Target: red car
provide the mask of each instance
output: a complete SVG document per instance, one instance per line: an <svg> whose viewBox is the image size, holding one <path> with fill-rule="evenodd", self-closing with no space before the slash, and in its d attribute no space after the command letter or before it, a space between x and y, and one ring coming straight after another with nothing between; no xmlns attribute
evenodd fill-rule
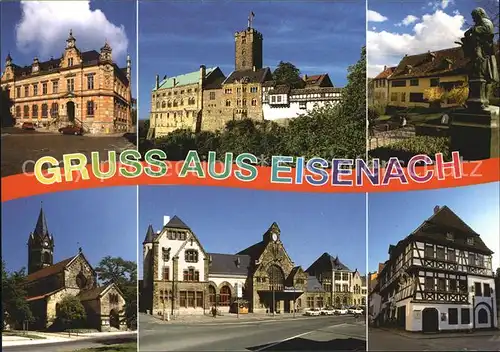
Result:
<svg viewBox="0 0 500 352"><path fill-rule="evenodd" d="M23 123L21 128L24 130L35 130L35 127L33 123L31 122L25 122Z"/></svg>
<svg viewBox="0 0 500 352"><path fill-rule="evenodd" d="M59 127L59 132L62 134L82 135L83 135L83 130L80 126L68 125L68 126L60 128Z"/></svg>

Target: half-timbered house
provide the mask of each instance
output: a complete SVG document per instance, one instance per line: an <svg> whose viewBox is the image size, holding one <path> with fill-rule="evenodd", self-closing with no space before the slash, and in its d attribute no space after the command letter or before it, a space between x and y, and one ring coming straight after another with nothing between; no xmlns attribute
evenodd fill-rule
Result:
<svg viewBox="0 0 500 352"><path fill-rule="evenodd" d="M497 327L497 308L495 296L495 283L492 268L492 251L487 247L478 234L460 219L451 209L445 207L435 207L434 214L403 240L389 248L389 258L379 276L378 290L382 299L380 318L381 324L393 324L410 331L433 332L451 330L466 330Z"/></svg>

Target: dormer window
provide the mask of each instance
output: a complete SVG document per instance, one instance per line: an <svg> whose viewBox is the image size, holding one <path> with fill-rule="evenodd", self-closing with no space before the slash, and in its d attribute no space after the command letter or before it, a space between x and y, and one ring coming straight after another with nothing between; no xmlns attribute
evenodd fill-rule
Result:
<svg viewBox="0 0 500 352"><path fill-rule="evenodd" d="M73 65L73 58L68 58L68 67L74 66Z"/></svg>
<svg viewBox="0 0 500 352"><path fill-rule="evenodd" d="M190 263L194 263L198 262L198 251L189 249L191 250L185 250L185 261Z"/></svg>
<svg viewBox="0 0 500 352"><path fill-rule="evenodd" d="M454 240L454 237L452 233L448 232L447 234L446 232L446 239L452 241Z"/></svg>
<svg viewBox="0 0 500 352"><path fill-rule="evenodd" d="M470 245L474 245L474 237L468 237L467 240L467 244Z"/></svg>

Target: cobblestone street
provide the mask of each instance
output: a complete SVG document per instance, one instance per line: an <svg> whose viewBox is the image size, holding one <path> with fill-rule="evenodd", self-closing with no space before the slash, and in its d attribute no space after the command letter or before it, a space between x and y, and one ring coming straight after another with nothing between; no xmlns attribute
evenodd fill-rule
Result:
<svg viewBox="0 0 500 352"><path fill-rule="evenodd" d="M70 153L84 153L90 161L91 152L99 151L102 162L107 160L107 152L114 149L118 153L124 150L131 149L135 149L136 137L131 134L126 135L104 136L85 136L63 135L53 133L24 131L17 129L7 130L2 128L1 143L2 150L1 171L1 177L4 177L25 172L32 172L35 162L41 157L46 156L50 156L54 157L58 160L62 160L62 155Z"/></svg>
<svg viewBox="0 0 500 352"><path fill-rule="evenodd" d="M371 351L500 351L500 331L482 332L478 332L470 334L455 333L451 334L438 334L428 335L404 333L398 333L386 330L369 328L368 335L368 350Z"/></svg>

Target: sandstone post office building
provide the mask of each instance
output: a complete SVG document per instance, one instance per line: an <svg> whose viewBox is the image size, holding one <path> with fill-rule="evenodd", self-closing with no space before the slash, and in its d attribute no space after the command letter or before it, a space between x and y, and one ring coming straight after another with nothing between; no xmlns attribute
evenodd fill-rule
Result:
<svg viewBox="0 0 500 352"><path fill-rule="evenodd" d="M113 60L111 46L106 42L99 52L94 50L86 51L80 51L76 45L76 39L70 31L63 54L60 58L51 58L46 61L41 61L36 56L30 66L21 66L16 64L9 53L6 58L5 65L1 78L1 86L7 93L13 104L11 112L15 119L17 127L26 122L30 122L47 129L54 130L69 124L75 124L83 127L86 133L97 134L105 134L123 132L130 132L132 127L131 110L132 106L131 79L131 58L127 56L126 67L120 68Z"/></svg>
<svg viewBox="0 0 500 352"><path fill-rule="evenodd" d="M143 244L143 278L140 282L140 310L156 315L210 314L211 309L215 308L222 312L236 312L236 304L244 305L250 313L281 313L300 312L308 308L318 308L335 305L339 306L357 305L363 307L366 303L366 280L357 270L352 271L339 260L326 253L321 256L306 270L295 264L288 254L281 240L281 230L275 222L266 230L258 242L234 254L207 253L198 237L179 217L165 217L163 228L157 232L149 225Z"/></svg>

